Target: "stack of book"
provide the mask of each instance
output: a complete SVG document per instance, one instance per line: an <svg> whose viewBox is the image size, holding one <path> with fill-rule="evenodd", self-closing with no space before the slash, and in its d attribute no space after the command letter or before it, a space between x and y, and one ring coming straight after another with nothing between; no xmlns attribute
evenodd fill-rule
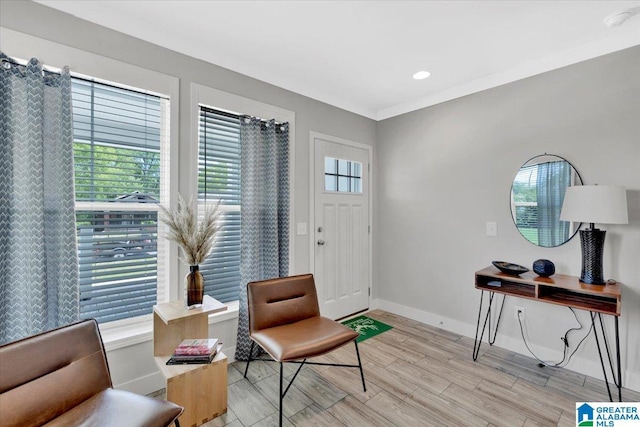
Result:
<svg viewBox="0 0 640 427"><path fill-rule="evenodd" d="M219 343L217 338L211 339L187 339L181 342L177 348L175 349L173 354L166 364L168 365L185 364L198 364L211 363L217 353L222 348L222 343Z"/></svg>

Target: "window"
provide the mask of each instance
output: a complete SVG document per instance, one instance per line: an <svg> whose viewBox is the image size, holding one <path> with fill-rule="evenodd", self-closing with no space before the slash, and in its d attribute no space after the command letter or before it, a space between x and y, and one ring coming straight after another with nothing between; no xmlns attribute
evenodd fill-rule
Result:
<svg viewBox="0 0 640 427"><path fill-rule="evenodd" d="M362 163L353 161L325 157L325 191L356 193L362 193Z"/></svg>
<svg viewBox="0 0 640 427"><path fill-rule="evenodd" d="M198 203L215 203L220 199L222 209L220 230L216 237L216 242L211 255L200 268L205 280L205 293L223 302L238 300L240 277L240 211L241 207L240 190L241 175L240 166L240 120L239 116L201 106L199 120L198 190Z"/></svg>
<svg viewBox="0 0 640 427"><path fill-rule="evenodd" d="M241 213L240 120L245 115L256 117L269 117L280 123L289 123L289 148L290 158L294 157L293 151L295 144L295 116L294 112L191 82L191 96L192 108L199 112L197 128L192 129L192 138L198 141L198 177L192 175L192 182L197 185L199 203L213 203L222 198L223 224L216 238L216 244L210 257L200 268L205 278L206 293L223 302L237 301L239 296L240 274L240 237ZM290 232L289 265L294 265L294 239ZM295 182L290 182L290 196L293 196ZM290 215L289 229L291 230L293 215ZM195 165L196 156L192 157Z"/></svg>
<svg viewBox="0 0 640 427"><path fill-rule="evenodd" d="M74 152L76 199L76 218L80 275L80 318L95 318L102 323L151 313L162 286L158 286L158 260L157 207L161 197L163 160L161 156L162 146L167 138L168 98L78 78L72 78Z"/></svg>

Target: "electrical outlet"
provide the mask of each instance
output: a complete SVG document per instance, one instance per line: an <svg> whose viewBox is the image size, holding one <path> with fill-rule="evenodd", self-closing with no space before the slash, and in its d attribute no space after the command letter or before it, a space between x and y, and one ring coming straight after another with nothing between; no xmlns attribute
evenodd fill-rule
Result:
<svg viewBox="0 0 640 427"><path fill-rule="evenodd" d="M516 320L520 319L518 320L524 321L526 317L525 314L526 314L525 311L524 307L516 306L515 307L514 312L514 316Z"/></svg>

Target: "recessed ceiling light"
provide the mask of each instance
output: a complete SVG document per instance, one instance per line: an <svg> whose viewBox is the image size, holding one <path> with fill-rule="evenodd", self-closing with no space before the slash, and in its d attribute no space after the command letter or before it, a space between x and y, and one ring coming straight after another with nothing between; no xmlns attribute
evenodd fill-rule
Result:
<svg viewBox="0 0 640 427"><path fill-rule="evenodd" d="M430 76L430 72L426 71L419 71L413 75L413 78L417 80L420 80L428 78Z"/></svg>
<svg viewBox="0 0 640 427"><path fill-rule="evenodd" d="M603 21L607 27L611 27L618 26L622 24L635 15L640 14L640 7L635 7L629 9L614 13L606 17Z"/></svg>
<svg viewBox="0 0 640 427"><path fill-rule="evenodd" d="M623 23L629 18L631 17L631 13L627 11L623 12L617 13L615 13L605 18L603 22L609 27L617 26L622 24Z"/></svg>

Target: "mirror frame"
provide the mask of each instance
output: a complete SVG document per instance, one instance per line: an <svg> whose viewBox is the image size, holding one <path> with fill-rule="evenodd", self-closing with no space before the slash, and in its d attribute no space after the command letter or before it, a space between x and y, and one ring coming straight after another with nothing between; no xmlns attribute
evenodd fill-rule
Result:
<svg viewBox="0 0 640 427"><path fill-rule="evenodd" d="M558 155L547 153L534 156L523 163L517 171L512 182L510 192L510 205L511 217L514 225L522 237L530 243L541 248L549 248L558 247L570 241L578 232L582 223L572 223L577 225L568 231L570 235L562 242L556 245L542 245L531 240L526 236L518 226L516 220L515 204L513 195L515 181L518 175L523 168L532 166L537 164L541 164L546 162L532 162L536 159L547 157L552 157L565 162L570 166L572 173L575 173L575 181L574 185L584 185L582 178L577 169L573 164L563 157ZM559 217L562 206L558 213L558 222L560 222Z"/></svg>

